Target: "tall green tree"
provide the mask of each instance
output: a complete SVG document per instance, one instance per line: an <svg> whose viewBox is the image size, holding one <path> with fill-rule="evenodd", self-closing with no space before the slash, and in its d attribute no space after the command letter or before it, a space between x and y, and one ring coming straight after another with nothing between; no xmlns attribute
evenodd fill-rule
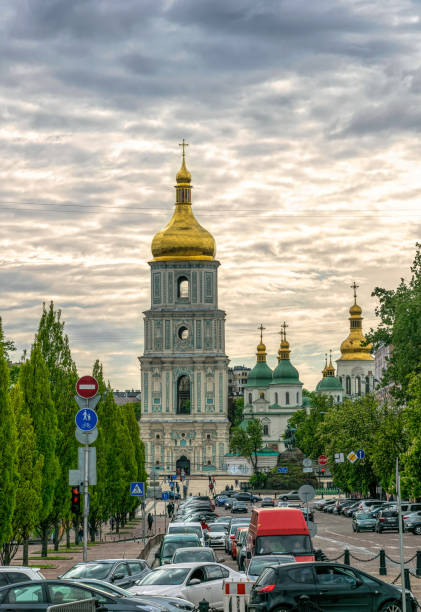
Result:
<svg viewBox="0 0 421 612"><path fill-rule="evenodd" d="M295 433L296 445L304 454L314 459L325 452L322 441L318 433L318 427L323 421L325 416L334 404L332 398L316 394L310 394L311 402L311 407L309 413L305 410L300 410L294 413L288 422L290 426L296 429Z"/></svg>
<svg viewBox="0 0 421 612"><path fill-rule="evenodd" d="M145 465L145 450L144 445L140 438L139 425L136 418L135 412L131 405L121 406L125 413L126 421L129 435L133 445L135 465L136 470L131 479L134 482L145 482L146 484L147 476ZM133 497L133 502L132 513L141 503L138 497Z"/></svg>
<svg viewBox="0 0 421 612"><path fill-rule="evenodd" d="M32 419L27 409L24 405L23 395L18 384L10 390L10 400L16 420L17 438L17 445L16 464L17 470L16 491L16 506L13 516L11 541L4 545L2 560L5 565L9 565L16 553L19 545L23 544L23 565L29 565L28 546L28 541L35 527L38 523L42 501L41 493L43 462L43 457L38 453Z"/></svg>
<svg viewBox="0 0 421 612"><path fill-rule="evenodd" d="M253 468L254 474L258 474L258 458L257 453L262 449L263 441L263 426L259 419L249 419L245 429L239 428L236 429L233 434L230 441L230 447L233 452L236 452L240 455L248 458Z"/></svg>
<svg viewBox="0 0 421 612"><path fill-rule="evenodd" d="M402 417L404 422L407 443L401 461L401 476L402 494L407 498L421 498L421 373L412 375L408 388L409 399L406 407L403 411Z"/></svg>
<svg viewBox="0 0 421 612"><path fill-rule="evenodd" d="M10 402L9 395L9 386L10 384L8 364L6 358L3 332L1 318L0 321L0 548L9 541L12 533L12 520L15 507L16 493L16 428L14 416Z"/></svg>
<svg viewBox="0 0 421 612"><path fill-rule="evenodd" d="M67 545L69 545L70 532L69 531L71 515L71 494L68 482L68 470L77 468L77 442L75 435L74 418L78 408L74 399L76 383L78 378L77 369L71 355L68 337L64 331L64 322L61 318L61 310L55 310L54 303L50 302L48 309L43 303L43 310L38 329L37 336L41 351L48 369L51 393L57 416L58 427L56 453L58 459L59 471L55 484L54 500L49 519L55 530L54 539L55 549L58 550L59 542L60 525L63 520L65 522L67 535Z"/></svg>
<svg viewBox="0 0 421 612"><path fill-rule="evenodd" d="M403 278L396 290L392 290L376 287L372 295L380 301L375 313L381 320L376 330L371 330L366 340L373 342L375 348L383 344L393 347L389 360L388 366L382 381L385 385L392 384L391 393L403 403L407 401L409 384L412 373L419 373L421 369L421 243L417 243L415 256L411 269L411 277L408 283Z"/></svg>
<svg viewBox="0 0 421 612"><path fill-rule="evenodd" d="M30 357L21 365L19 380L19 384L23 394L24 406L32 418L38 451L43 458L41 493L42 503L40 509L40 520L39 524L42 540L42 556L46 557L48 553L48 535L52 526L51 515L54 503L54 495L56 488L56 481L59 475L59 465L56 452L58 434L57 417L54 403L51 396L49 372L47 365L43 357L40 345L36 338L32 347Z"/></svg>

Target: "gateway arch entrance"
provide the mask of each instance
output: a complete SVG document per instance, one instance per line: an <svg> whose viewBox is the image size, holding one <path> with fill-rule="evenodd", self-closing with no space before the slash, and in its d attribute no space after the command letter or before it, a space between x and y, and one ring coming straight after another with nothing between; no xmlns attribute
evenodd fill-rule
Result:
<svg viewBox="0 0 421 612"><path fill-rule="evenodd" d="M183 470L184 470L185 474L188 475L190 474L190 461L187 457L183 455L176 462L176 470L178 474Z"/></svg>

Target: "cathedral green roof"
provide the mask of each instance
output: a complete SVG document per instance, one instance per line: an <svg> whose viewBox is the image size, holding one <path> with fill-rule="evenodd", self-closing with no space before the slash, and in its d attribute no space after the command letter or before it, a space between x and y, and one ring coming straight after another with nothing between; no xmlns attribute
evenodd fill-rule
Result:
<svg viewBox="0 0 421 612"><path fill-rule="evenodd" d="M263 362L257 362L253 369L249 373L247 381L247 387L258 387L267 386L271 383L272 379L272 371L269 367L266 362L262 361Z"/></svg>
<svg viewBox="0 0 421 612"><path fill-rule="evenodd" d="M320 380L316 387L316 392L327 391L337 391L342 390L342 385L338 377L334 376L326 376Z"/></svg>
<svg viewBox="0 0 421 612"><path fill-rule="evenodd" d="M271 384L302 384L299 379L299 375L297 370L291 363L289 359L281 359L273 372L273 376Z"/></svg>

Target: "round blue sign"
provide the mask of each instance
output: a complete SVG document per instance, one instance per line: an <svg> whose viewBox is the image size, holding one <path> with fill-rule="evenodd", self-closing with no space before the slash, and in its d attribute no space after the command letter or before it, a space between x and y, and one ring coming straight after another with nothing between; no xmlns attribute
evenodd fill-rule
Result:
<svg viewBox="0 0 421 612"><path fill-rule="evenodd" d="M358 458L359 459L363 459L365 456L365 451L363 449L359 449L358 451L357 449L356 455Z"/></svg>
<svg viewBox="0 0 421 612"><path fill-rule="evenodd" d="M98 419L96 412L92 409L86 408L87 409L82 409L77 412L75 419L76 425L80 430L85 431L90 431L94 429L97 425Z"/></svg>

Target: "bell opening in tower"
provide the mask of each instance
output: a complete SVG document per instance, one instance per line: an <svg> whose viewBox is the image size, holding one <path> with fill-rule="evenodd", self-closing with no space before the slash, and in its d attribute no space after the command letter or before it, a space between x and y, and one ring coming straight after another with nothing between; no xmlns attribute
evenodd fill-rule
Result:
<svg viewBox="0 0 421 612"><path fill-rule="evenodd" d="M187 375L183 375L179 377L177 384L177 414L190 414L191 410L190 389L190 379Z"/></svg>

